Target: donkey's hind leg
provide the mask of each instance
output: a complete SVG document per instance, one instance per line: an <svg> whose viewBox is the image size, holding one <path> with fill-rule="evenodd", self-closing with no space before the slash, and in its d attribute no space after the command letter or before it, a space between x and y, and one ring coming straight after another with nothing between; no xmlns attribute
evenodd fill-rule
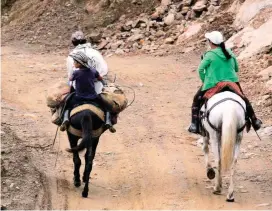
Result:
<svg viewBox="0 0 272 211"><path fill-rule="evenodd" d="M239 153L240 149L240 145L242 138L242 133L240 133L239 135L238 133L237 139L235 144L234 155L233 161L231 166L230 175L230 184L228 190L227 198L226 201L229 202L234 202L234 185L233 178L235 171L235 169Z"/></svg>
<svg viewBox="0 0 272 211"><path fill-rule="evenodd" d="M79 187L81 185L80 176L80 172L81 160L79 156L79 154L76 150L75 152L73 152L74 171L74 185L75 187ZM68 132L67 133L70 145L71 149L72 148L76 147L79 139L79 137L75 136L72 134Z"/></svg>
<svg viewBox="0 0 272 211"><path fill-rule="evenodd" d="M210 137L207 136L203 137L203 145L202 149L204 152L205 164L207 172L207 177L210 179L214 179L215 175L215 171L214 170L211 166L209 159L209 145L208 147L209 142L209 138Z"/></svg>
<svg viewBox="0 0 272 211"><path fill-rule="evenodd" d="M82 196L86 198L88 195L89 188L88 186L89 184L90 174L92 170L93 165L93 161L96 153L96 149L99 141L99 138L97 138L92 140L92 146L88 147L85 156L85 168L83 177L83 181L85 184L84 189L82 193Z"/></svg>

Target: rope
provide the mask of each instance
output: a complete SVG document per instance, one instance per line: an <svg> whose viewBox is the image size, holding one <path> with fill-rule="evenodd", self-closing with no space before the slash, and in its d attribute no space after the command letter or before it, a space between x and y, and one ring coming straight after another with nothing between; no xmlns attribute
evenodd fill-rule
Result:
<svg viewBox="0 0 272 211"><path fill-rule="evenodd" d="M253 128L256 134L260 141L262 141L259 135L255 129Z"/></svg>
<svg viewBox="0 0 272 211"><path fill-rule="evenodd" d="M58 135L59 139L59 143L57 153L54 167L56 167L59 153L60 143L60 135Z"/></svg>
<svg viewBox="0 0 272 211"><path fill-rule="evenodd" d="M127 105L127 107L125 108L127 108L133 104L135 100L136 96L134 89L132 87L120 85L115 85L119 88L120 87L130 88L128 89L132 90L133 94L133 99L129 105Z"/></svg>
<svg viewBox="0 0 272 211"><path fill-rule="evenodd" d="M53 148L55 143L58 132L59 126L58 125L55 135L53 142L52 147Z"/></svg>

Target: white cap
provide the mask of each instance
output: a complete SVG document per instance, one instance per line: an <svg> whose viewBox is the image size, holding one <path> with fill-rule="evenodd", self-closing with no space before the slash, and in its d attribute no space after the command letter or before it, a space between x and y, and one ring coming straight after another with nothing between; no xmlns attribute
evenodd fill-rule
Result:
<svg viewBox="0 0 272 211"><path fill-rule="evenodd" d="M206 38L211 42L216 45L218 45L222 43L223 41L224 43L224 39L222 33L218 31L213 31L209 33L207 33L205 34L205 38Z"/></svg>

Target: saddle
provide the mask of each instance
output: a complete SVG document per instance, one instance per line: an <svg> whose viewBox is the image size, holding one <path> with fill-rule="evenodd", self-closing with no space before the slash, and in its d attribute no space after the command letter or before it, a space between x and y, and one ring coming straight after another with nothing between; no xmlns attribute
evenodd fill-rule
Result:
<svg viewBox="0 0 272 211"><path fill-rule="evenodd" d="M203 98L206 102L208 100L216 94L221 92L228 91L232 92L238 95L242 98L244 98L244 94L241 92L240 88L236 83L232 82L218 82L216 86L208 90L203 97Z"/></svg>
<svg viewBox="0 0 272 211"><path fill-rule="evenodd" d="M77 106L72 109L70 113L70 118L76 114L82 111L87 110L91 111L94 114L102 121L105 122L105 117L104 112L97 104L93 103L94 104L90 103L86 104L83 103L83 104ZM68 131L72 134L79 137L82 137L82 131L78 129L77 129L70 124ZM97 129L92 131L92 136L94 137L98 137L106 130L102 125L101 127Z"/></svg>
<svg viewBox="0 0 272 211"><path fill-rule="evenodd" d="M224 99L211 107L208 111L207 108L207 101L215 95L222 92L229 91L234 93L241 97L243 100L244 96L244 95L237 84L232 82L219 82L216 86L210 89L205 93L201 102L200 108L201 108L204 106L204 111L201 109L199 114L200 120L207 118L208 122L213 129L218 131L219 129L214 127L209 121L209 114L212 109L217 105L227 100L231 100L236 102L240 104L243 107L239 102L231 98ZM244 110L245 112L246 123L243 127L238 130L238 132L240 132L246 127L248 133L251 127L251 123L247 115L246 110ZM200 133L202 136L206 136L206 132L202 124L202 121L199 121L199 127Z"/></svg>

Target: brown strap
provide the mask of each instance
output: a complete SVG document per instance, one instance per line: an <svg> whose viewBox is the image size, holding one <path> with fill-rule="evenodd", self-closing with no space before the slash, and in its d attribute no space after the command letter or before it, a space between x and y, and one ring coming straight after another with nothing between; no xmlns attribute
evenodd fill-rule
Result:
<svg viewBox="0 0 272 211"><path fill-rule="evenodd" d="M105 121L104 112L99 108L91 104L84 104L82 105L81 105L73 109L72 110L70 114L70 118L71 117L76 114L84 110L89 110L93 112L95 114L103 121Z"/></svg>
<svg viewBox="0 0 272 211"><path fill-rule="evenodd" d="M76 129L70 125L68 129L69 132L74 135L80 137L82 137L82 131L77 129ZM103 127L103 126L99 128L100 129L94 130L92 132L92 137L96 138L98 137L104 132Z"/></svg>

